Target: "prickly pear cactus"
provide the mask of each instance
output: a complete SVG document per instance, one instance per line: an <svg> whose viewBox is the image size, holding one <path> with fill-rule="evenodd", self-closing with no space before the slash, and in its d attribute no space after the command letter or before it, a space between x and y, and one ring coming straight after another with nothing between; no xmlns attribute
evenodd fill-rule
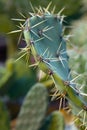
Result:
<svg viewBox="0 0 87 130"><path fill-rule="evenodd" d="M64 127L65 124L64 123L64 118L62 114L60 112L56 111L52 113L50 113L52 114L48 116L45 121L43 125L40 130L64 130L65 125Z"/></svg>
<svg viewBox="0 0 87 130"><path fill-rule="evenodd" d="M30 90L25 98L25 99L20 112L18 118L16 126L16 130L22 130L26 129L27 130L37 130L39 129L41 125L43 120L44 120L48 104L48 96L47 89L41 84L39 83L37 84L30 89L32 90Z"/></svg>
<svg viewBox="0 0 87 130"><path fill-rule="evenodd" d="M40 68L51 76L54 81L56 88L58 83L59 85L60 83L60 88L57 88L67 93L67 95L68 99L72 101L74 104L82 109L87 109L86 102L85 104L81 97L83 94L77 89L76 84L74 81L78 76L73 79L71 78L70 69L68 65L68 57L66 49L66 40L68 37L69 36L64 37L62 36L63 30L62 26L63 18L65 16L61 16L58 14L53 14L48 11L48 8L44 9L39 9L37 14L33 13L29 13L33 16L31 18L27 19L24 25L24 34L25 40L33 55L35 59L35 65L39 66Z"/></svg>
<svg viewBox="0 0 87 130"><path fill-rule="evenodd" d="M34 16L29 19L25 22L25 26L24 33L25 39L27 43L27 45L29 45L35 58L36 62L42 62L46 63L47 67L55 73L63 80L67 80L69 72L68 62L68 58L66 50L66 45L65 41L62 36L62 18L57 16L46 12L46 13L40 15L42 16L36 15ZM70 80L70 77L69 78Z"/></svg>
<svg viewBox="0 0 87 130"><path fill-rule="evenodd" d="M87 112L87 103L85 102L83 97L86 96L87 96L87 94L84 93L80 91L80 90L75 82L75 81L79 76L80 75L76 76L78 77L72 78L71 73L71 71L68 64L68 60L69 58L67 54L66 46L66 42L70 36L63 36L63 24L62 26L64 15L63 16L59 15L61 14L61 10L58 14L54 14L54 8L52 12L50 12L48 11L50 4L46 7L48 8L41 8L41 6L38 10L36 7L36 10L32 7L34 13L30 13L31 17L27 19L23 25L21 25L22 31L23 31L25 40L27 44L25 48L25 51L30 50L30 54L33 55L35 62L34 64L30 65L31 66L37 66L48 75L52 78L54 84L56 89L58 92L63 94L63 98L65 96L68 100L70 102L76 106L76 108L79 108L79 111L83 109L83 111ZM37 9L37 13L36 11Z"/></svg>

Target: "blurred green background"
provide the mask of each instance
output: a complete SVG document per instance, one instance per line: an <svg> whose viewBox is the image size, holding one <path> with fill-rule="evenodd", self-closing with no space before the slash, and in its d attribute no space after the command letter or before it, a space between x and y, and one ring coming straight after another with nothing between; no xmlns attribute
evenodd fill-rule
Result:
<svg viewBox="0 0 87 130"><path fill-rule="evenodd" d="M30 87L38 81L37 74L37 70L28 67L29 63L27 65L26 61L26 57L24 57L18 61L14 62L19 56L19 48L23 47L25 46L25 42L21 38L20 40L20 44L18 44L20 33L13 34L9 34L7 33L14 30L18 30L17 25L20 25L20 22L11 20L13 18L24 18L19 14L22 13L26 18L26 20L29 16L29 12L33 12L30 4L30 0L0 0L0 103L0 108L5 107L5 109L0 109L0 119L1 121L3 118L3 122L2 126L0 120L0 130L9 130L10 125L9 124L7 118L9 118L9 120L14 119L17 115L19 111L21 103L22 103L23 99ZM65 36L68 32L70 35L74 35L70 40L69 44L67 44L68 46L70 58L70 65L71 69L78 73L75 74L77 74L81 73L82 75L80 79L79 78L78 83L84 85L82 86L86 86L87 82L87 35L86 37L87 31L87 1L85 0L52 0L52 3L50 9L51 11L55 5L55 8L56 6L55 13L59 12L62 8L65 8L63 12L64 15L68 17L64 17L66 22L64 22L65 27L70 27L65 32ZM35 7L42 6L46 7L49 4L50 0L31 0L32 5ZM86 87L83 87L83 91L87 92ZM7 122L8 126L8 127L5 128L4 126ZM2 113L7 113L5 114L1 114Z"/></svg>

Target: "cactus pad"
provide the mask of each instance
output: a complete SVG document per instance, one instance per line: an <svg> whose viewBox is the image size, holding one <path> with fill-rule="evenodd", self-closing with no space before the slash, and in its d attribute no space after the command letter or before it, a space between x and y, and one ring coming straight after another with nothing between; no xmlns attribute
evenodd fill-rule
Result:
<svg viewBox="0 0 87 130"><path fill-rule="evenodd" d="M47 13L45 13L45 14L41 16L37 16L37 15L32 17L25 22L25 28L24 33L25 39L28 45L29 44L33 44L31 45L35 47L34 48L37 54L36 55L36 61L44 62L49 68L50 69L55 73L60 76L62 80L67 80L69 73L69 69L67 61L68 61L68 58L66 50L66 45L65 41L62 36L62 23L61 18L58 17L58 16ZM31 48L32 50L32 47Z"/></svg>
<svg viewBox="0 0 87 130"><path fill-rule="evenodd" d="M30 90L25 98L25 99L20 112L18 118L17 124L16 126L16 130L25 130L23 129L30 130L38 130L41 125L42 122L45 116L48 103L48 94L46 89L43 85L38 83L39 84L37 84L30 89L32 90Z"/></svg>

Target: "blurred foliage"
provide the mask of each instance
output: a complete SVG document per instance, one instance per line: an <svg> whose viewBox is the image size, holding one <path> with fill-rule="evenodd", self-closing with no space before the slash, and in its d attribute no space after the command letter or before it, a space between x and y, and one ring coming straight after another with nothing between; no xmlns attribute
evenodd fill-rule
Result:
<svg viewBox="0 0 87 130"><path fill-rule="evenodd" d="M31 85L32 85L36 82L36 78L35 71L31 69L28 68L28 65L27 67L23 60L20 60L16 62L15 61L14 59L11 59L6 62L6 67L0 69L0 74L1 72L0 78L1 76L0 85L1 89L0 90L0 94L2 95L6 95L10 97L12 101L13 98L14 99L23 98L29 89Z"/></svg>
<svg viewBox="0 0 87 130"><path fill-rule="evenodd" d="M74 70L76 72L78 73L76 74L81 74L81 76L78 81L78 82L80 85L80 87L83 86L82 88L86 94L87 92L87 86L86 88L87 82L87 34L86 36L87 32L87 17L82 17L81 19L76 21L72 23L73 28L74 27L71 31L72 35L73 33L74 35L72 39L72 42L74 46L74 48L72 48L70 55L70 65L73 71ZM87 102L87 97L86 100Z"/></svg>
<svg viewBox="0 0 87 130"><path fill-rule="evenodd" d="M0 101L0 130L9 130L10 128L10 124L9 115L5 106L1 100Z"/></svg>
<svg viewBox="0 0 87 130"><path fill-rule="evenodd" d="M83 4L82 13L83 11L86 16L87 12L87 0L82 0L82 6Z"/></svg>

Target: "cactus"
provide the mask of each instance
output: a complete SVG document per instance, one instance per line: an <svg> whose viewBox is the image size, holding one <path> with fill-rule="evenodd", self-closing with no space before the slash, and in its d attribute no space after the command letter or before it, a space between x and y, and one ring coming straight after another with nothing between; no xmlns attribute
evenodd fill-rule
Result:
<svg viewBox="0 0 87 130"><path fill-rule="evenodd" d="M66 93L66 98L71 101L78 107L81 109L87 110L87 105L84 101L82 97L84 94L80 92L78 88L76 83L74 83L74 81L78 76L73 79L72 78L70 73L70 69L68 63L68 57L66 49L66 40L68 37L69 36L63 37L62 35L63 31L62 24L64 16L60 16L60 14L54 14L50 13L47 9L49 8L44 9L44 10L40 8L37 14L33 13L29 13L33 16L31 18L27 19L25 23L24 24L24 34L25 40L33 55L35 59L35 65L36 65L51 76L55 84L56 88ZM60 88L57 87L57 84L61 85L60 86Z"/></svg>
<svg viewBox="0 0 87 130"><path fill-rule="evenodd" d="M39 83L37 84L30 89L32 90L30 90L25 98L25 99L22 106L21 110L19 114L18 119L16 126L16 130L25 130L23 129L30 130L38 130L40 128L41 124L45 117L48 104L48 93L46 87L45 87L41 84Z"/></svg>
<svg viewBox="0 0 87 130"><path fill-rule="evenodd" d="M51 77L55 86L56 92L62 93L68 100L71 105L71 107L74 106L78 109L80 110L78 111L82 110L86 112L87 110L87 104L84 99L84 98L82 97L87 96L87 94L81 92L77 86L77 85L75 82L75 81L79 76L72 78L71 71L68 64L69 56L68 58L66 47L66 42L70 36L71 35L65 36L63 36L63 27L62 22L63 24L64 14L63 16L59 15L61 14L61 10L58 14L54 14L53 12L54 10L51 12L48 11L50 4L46 7L48 8L42 8L40 7L36 14L37 7L36 10L33 8L34 13L28 13L32 16L26 20L25 19L25 23L19 27L22 29L26 43L27 44L24 50L26 50L24 51L30 50L30 54L33 55L35 62L35 63L30 65L30 67L36 66L38 67L48 75ZM85 122L84 126L86 124Z"/></svg>

